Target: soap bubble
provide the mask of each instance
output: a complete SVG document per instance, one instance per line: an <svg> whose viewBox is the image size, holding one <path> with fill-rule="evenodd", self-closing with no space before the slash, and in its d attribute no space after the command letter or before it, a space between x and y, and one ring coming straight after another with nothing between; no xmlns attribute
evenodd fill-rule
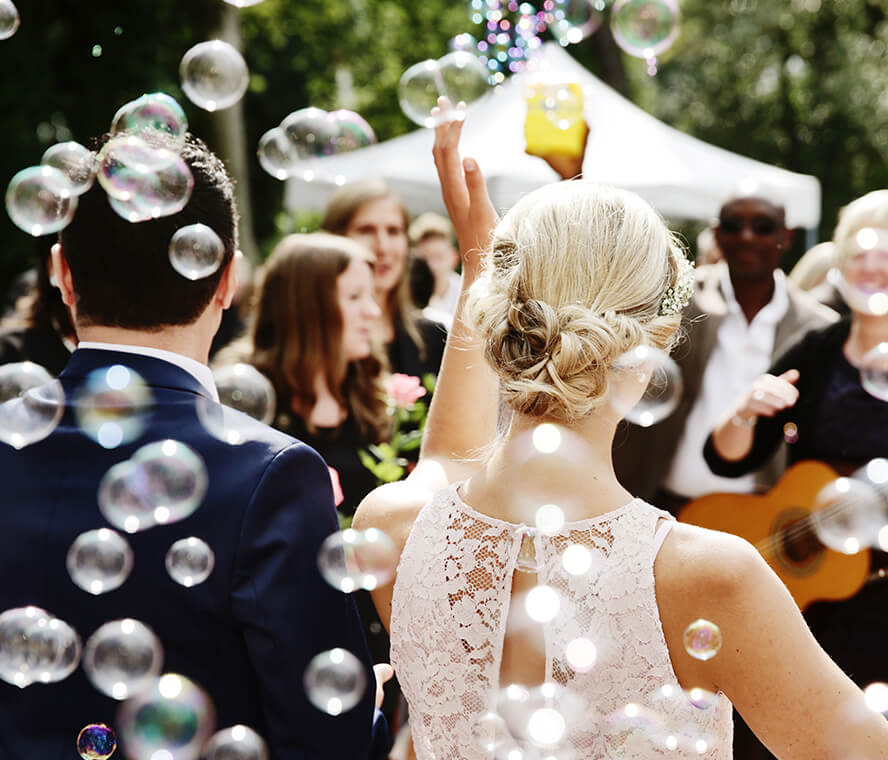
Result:
<svg viewBox="0 0 888 760"><path fill-rule="evenodd" d="M215 273L219 268L225 254L224 244L212 228L199 222L178 229L171 239L168 252L170 263L179 274L192 281L205 278Z"/></svg>
<svg viewBox="0 0 888 760"><path fill-rule="evenodd" d="M33 606L9 610L0 615L0 678L22 688L34 682L50 683L63 680L76 669L80 661L81 645L79 636L67 623L52 616L42 609Z"/></svg>
<svg viewBox="0 0 888 760"><path fill-rule="evenodd" d="M322 543L318 556L318 564L321 574L331 586L346 593L359 589L372 590L389 582L394 576L398 561L398 552L391 538L378 529L372 528L364 531L349 529L333 533Z"/></svg>
<svg viewBox="0 0 888 760"><path fill-rule="evenodd" d="M264 133L260 139L257 150L257 154L261 165L270 175L280 180L285 179L290 176L299 157L294 146L285 132L278 126Z"/></svg>
<svg viewBox="0 0 888 760"><path fill-rule="evenodd" d="M135 758L152 758L156 760L195 760L216 727L214 708L208 695L199 687L182 675L168 673L155 680L149 687L124 702L118 716L118 726L121 739L129 754Z"/></svg>
<svg viewBox="0 0 888 760"><path fill-rule="evenodd" d="M285 133L299 158L304 159L329 155L334 152L335 141L338 135L338 127L329 117L329 113L320 108L308 107L293 112L283 119L279 128Z"/></svg>
<svg viewBox="0 0 888 760"><path fill-rule="evenodd" d="M544 17L553 35L563 47L572 43L577 43L595 33L601 25L604 17L603 12L606 6L604 0L554 0L551 10L547 10Z"/></svg>
<svg viewBox="0 0 888 760"><path fill-rule="evenodd" d="M478 40L472 35L468 33L461 33L452 38L448 43L448 48L452 51L461 51L471 53L477 56L478 52Z"/></svg>
<svg viewBox="0 0 888 760"><path fill-rule="evenodd" d="M679 8L677 0L616 0L611 11L611 27L615 41L624 51L636 57L650 60L668 50L677 38L679 31Z"/></svg>
<svg viewBox="0 0 888 760"><path fill-rule="evenodd" d="M865 479L841 477L826 485L817 495L814 506L813 526L818 539L827 547L845 554L856 554L874 541L879 529L885 522L885 502L876 487Z"/></svg>
<svg viewBox="0 0 888 760"><path fill-rule="evenodd" d="M533 748L556 752L560 745L565 745L572 728L580 722L584 714L582 700L576 695L554 683L548 682L532 689L518 684L510 685L498 693L496 699L496 713L502 718L511 738L525 748Z"/></svg>
<svg viewBox="0 0 888 760"><path fill-rule="evenodd" d="M71 222L77 207L77 199L73 192L71 184L63 172L53 166L38 166L27 168L17 173L11 180L6 193L6 207L10 218L16 226L35 237L58 232Z"/></svg>
<svg viewBox="0 0 888 760"><path fill-rule="evenodd" d="M514 540L520 542L519 550L516 559L516 569L522 572L533 573L537 573L537 566L535 544L534 539L537 533L536 529L522 524L515 532Z"/></svg>
<svg viewBox="0 0 888 760"><path fill-rule="evenodd" d="M840 269L834 268L827 273L827 281L836 288L852 311L868 315L881 316L888 314L888 289L881 287L863 287L848 281ZM872 255L881 260L882 252L876 249L873 254L866 253L874 243L867 239L867 233L872 233L883 246L888 246L888 232L865 228L858 233L857 240L863 250L858 256L868 256Z"/></svg>
<svg viewBox="0 0 888 760"><path fill-rule="evenodd" d="M477 56L463 51L454 51L437 60L426 60L412 66L405 71L399 82L399 101L405 115L420 126L433 127L446 120L454 118L464 118L464 112L459 108L436 117L432 115L432 109L436 107L439 97L445 96L454 104L461 102L470 103L483 95L488 87L488 70Z"/></svg>
<svg viewBox="0 0 888 760"><path fill-rule="evenodd" d="M246 91L249 83L249 74L246 63L240 53L229 43L219 40L212 40L195 45L186 52L180 64L180 75L182 82L182 88L188 98L196 105L210 112L230 107L239 101Z"/></svg>
<svg viewBox="0 0 888 760"><path fill-rule="evenodd" d="M593 566L594 560L592 553L587 547L581 544L571 544L566 548L562 554L562 565L569 574L576 576L583 575L589 572Z"/></svg>
<svg viewBox="0 0 888 760"><path fill-rule="evenodd" d="M113 210L122 218L131 223L137 223L147 221L153 218L150 212L140 206L135 200L131 199L123 201L108 195L108 201Z"/></svg>
<svg viewBox="0 0 888 760"><path fill-rule="evenodd" d="M133 565L133 552L125 539L114 531L103 528L82 533L72 544L67 555L66 564L68 572L73 582L82 589L94 595L105 593L121 586L129 575Z"/></svg>
<svg viewBox="0 0 888 760"><path fill-rule="evenodd" d="M41 159L41 165L56 168L64 174L70 184L71 195L79 196L86 192L94 184L96 173L95 167L96 155L81 144L73 141L68 141L55 144L46 150Z"/></svg>
<svg viewBox="0 0 888 760"><path fill-rule="evenodd" d="M0 40L4 40L13 36L18 29L20 24L20 17L17 9L11 0L0 0Z"/></svg>
<svg viewBox="0 0 888 760"><path fill-rule="evenodd" d="M638 702L630 702L609 715L606 720L607 730L610 735L626 736L635 735L643 738L652 743L657 743L660 738L668 734L664 718L660 712Z"/></svg>
<svg viewBox="0 0 888 760"><path fill-rule="evenodd" d="M335 716L349 710L359 703L367 686L367 678L364 667L360 660L347 650L336 648L320 653L312 659L305 672L303 682L306 694L314 706L323 712Z"/></svg>
<svg viewBox="0 0 888 760"><path fill-rule="evenodd" d="M24 667L24 655L26 640L26 632L38 620L50 617L46 611L36 606L28 606L4 611L0 616L0 679L20 687L24 687L30 684L32 680Z"/></svg>
<svg viewBox="0 0 888 760"><path fill-rule="evenodd" d="M619 382L612 400L615 410L628 421L643 427L648 427L666 418L674 411L683 394L683 381L681 371L676 363L664 352L647 346L638 346L620 357L615 364L616 378ZM630 400L636 399L639 384L645 389L640 399L632 406Z"/></svg>
<svg viewBox="0 0 888 760"><path fill-rule="evenodd" d="M116 527L131 533L149 528L155 525L174 523L191 515L200 505L206 492L208 481L205 465L199 455L183 443L168 439L146 445L135 452L132 457L111 467L102 478L98 492L98 504L105 518Z"/></svg>
<svg viewBox="0 0 888 760"><path fill-rule="evenodd" d="M567 645L565 652L565 660L575 672L584 673L591 671L596 663L597 659L597 647L592 641L584 637L578 637L570 641Z"/></svg>
<svg viewBox="0 0 888 760"><path fill-rule="evenodd" d="M242 8L249 7L257 5L264 0L225 0L228 4L238 8Z"/></svg>
<svg viewBox="0 0 888 760"><path fill-rule="evenodd" d="M230 445L239 445L264 435L265 429L260 425L253 418L203 396L196 398L195 410L199 420L204 429L215 438Z"/></svg>
<svg viewBox="0 0 888 760"><path fill-rule="evenodd" d="M879 344L865 354L861 361L860 368L861 383L864 389L872 396L884 402L888 402L888 341Z"/></svg>
<svg viewBox="0 0 888 760"><path fill-rule="evenodd" d="M543 96L538 102L548 120L559 129L565 131L584 119L582 99L580 92L566 83L543 85Z"/></svg>
<svg viewBox="0 0 888 760"><path fill-rule="evenodd" d="M203 541L195 537L189 537L175 542L168 551L165 560L165 566L171 578L178 583L186 587L190 587L201 583L208 578L214 567L214 554L211 548Z"/></svg>
<svg viewBox="0 0 888 760"><path fill-rule="evenodd" d="M217 368L213 373L214 379L221 403L240 411L268 425L274 418L276 403L276 396L271 382L261 373L250 364L238 363Z"/></svg>
<svg viewBox="0 0 888 760"><path fill-rule="evenodd" d="M218 732L211 738L204 750L205 760L268 760L269 755L267 745L260 735L247 726L237 725Z"/></svg>
<svg viewBox="0 0 888 760"><path fill-rule="evenodd" d="M74 401L75 417L82 432L105 448L113 448L136 440L143 432L147 416L153 403L151 391L138 372L118 364L92 371L75 394Z"/></svg>
<svg viewBox="0 0 888 760"><path fill-rule="evenodd" d="M124 700L150 687L161 671L163 656L161 644L156 635L141 622L131 619L123 619L106 623L96 630L87 640L83 656L83 668L90 681L99 691L117 700Z"/></svg>
<svg viewBox="0 0 888 760"><path fill-rule="evenodd" d="M110 133L116 135L125 133L141 136L146 132L150 143L152 133L160 133L169 139L174 146L182 146L189 125L185 112L174 98L162 92L157 92L144 95L122 106L113 117Z"/></svg>
<svg viewBox="0 0 888 760"><path fill-rule="evenodd" d="M179 212L185 207L190 199L194 183L193 175L180 155L164 147L153 147L141 137L126 134L111 138L102 148L97 157L97 178L110 197L127 204L127 213L120 215L129 220L133 211L139 212L143 218L168 216Z"/></svg>
<svg viewBox="0 0 888 760"><path fill-rule="evenodd" d="M0 364L0 433L0 440L18 449L46 438L57 426L64 412L65 398L61 384L52 378L44 368L31 362Z"/></svg>
<svg viewBox="0 0 888 760"><path fill-rule="evenodd" d="M701 618L691 623L684 631L684 644L686 652L693 658L704 661L709 660L717 654L722 645L722 633L716 624Z"/></svg>
<svg viewBox="0 0 888 760"><path fill-rule="evenodd" d="M539 453L548 454L555 453L561 447L562 437L560 429L556 426L550 423L544 423L537 426L534 430L532 436L532 442L534 447Z"/></svg>
<svg viewBox="0 0 888 760"><path fill-rule="evenodd" d="M337 130L337 134L333 141L333 153L342 153L366 147L376 142L375 133L368 123L358 114L352 111L344 109L339 109L329 113L328 118Z"/></svg>
<svg viewBox="0 0 888 760"><path fill-rule="evenodd" d="M77 750L83 760L108 760L117 748L117 739L115 733L108 725L100 723L86 725L79 733L76 742Z"/></svg>

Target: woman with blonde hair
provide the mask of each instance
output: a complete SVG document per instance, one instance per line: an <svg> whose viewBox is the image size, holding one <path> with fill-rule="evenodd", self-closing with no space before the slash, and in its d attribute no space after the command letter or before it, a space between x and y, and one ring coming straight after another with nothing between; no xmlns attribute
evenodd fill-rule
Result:
<svg viewBox="0 0 888 760"><path fill-rule="evenodd" d="M446 339L446 330L441 324L424 318L411 299L408 272L408 215L402 199L382 180L363 180L344 185L333 194L327 205L321 225L322 229L357 240L369 248L375 256L374 282L376 299L381 311L377 326L380 340L385 344L391 371L421 377L429 373L437 375Z"/></svg>
<svg viewBox="0 0 888 760"><path fill-rule="evenodd" d="M382 382L384 361L373 339L373 326L380 313L373 296L373 256L363 245L343 237L322 233L289 235L276 246L262 270L252 326L250 354L246 359L270 379L278 396L274 426L313 446L338 474L344 498L339 510L351 515L364 495L376 485L374 477L361 463L357 451L386 438L389 425Z"/></svg>
<svg viewBox="0 0 888 760"><path fill-rule="evenodd" d="M888 754L888 724L867 709L862 695L816 645L789 594L755 550L740 538L674 522L669 514L630 496L615 478L611 457L612 440L623 411L642 395L650 372L644 365L626 364L622 357L635 346L670 347L693 282L690 266L659 216L635 194L583 181L564 182L529 193L498 224L475 161L459 162L457 143L462 123L450 122L437 129L435 155L443 192L464 256L464 289L445 355L419 463L406 481L377 488L359 507L354 526L385 530L401 550L395 582L372 592L392 639L392 660L408 701L416 758L513 758L731 757L731 700L781 758L878 758ZM497 391L514 414L509 430L496 439ZM687 628L705 630L706 650L684 645Z"/></svg>

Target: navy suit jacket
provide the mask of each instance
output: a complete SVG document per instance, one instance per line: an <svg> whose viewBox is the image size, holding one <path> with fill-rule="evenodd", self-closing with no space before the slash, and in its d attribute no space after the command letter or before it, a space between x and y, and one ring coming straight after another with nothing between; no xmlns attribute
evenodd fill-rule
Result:
<svg viewBox="0 0 888 760"><path fill-rule="evenodd" d="M173 364L146 356L80 348L60 376L69 403L59 426L48 438L17 451L0 443L0 611L35 604L73 626L85 641L103 622L128 617L141 621L156 633L165 649L163 671L184 674L207 691L215 705L218 728L244 723L266 738L274 760L344 759L384 757L388 747L387 727L374 707L374 677L359 618L351 598L327 585L317 568L318 547L337 527L328 469L314 450L292 438L253 421L252 440L236 447L217 440L204 430L194 409L198 396L208 394L191 374ZM66 554L73 541L84 531L109 526L97 506L97 487L105 471L147 443L170 438L187 444L204 459L210 482L202 505L187 519L126 536L134 553L134 569L121 587L95 597L74 584L66 571ZM99 721L114 726L120 703L99 693L80 668L62 682L18 688L0 681L0 759L67 760L76 756L75 739L83 726ZM139 372L154 395L144 434L133 442L108 451L78 430L71 406L76 391L90 371L117 363ZM352 651L363 663L368 686L360 703L336 718L318 710L307 700L302 677L312 656L336 646ZM172 542L191 535L203 539L215 552L215 569L206 581L189 589L174 582L165 569L165 555Z"/></svg>

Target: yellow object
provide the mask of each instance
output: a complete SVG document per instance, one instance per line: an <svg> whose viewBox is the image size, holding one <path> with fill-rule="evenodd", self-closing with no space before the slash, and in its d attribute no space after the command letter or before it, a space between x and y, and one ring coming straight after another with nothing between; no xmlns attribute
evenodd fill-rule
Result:
<svg viewBox="0 0 888 760"><path fill-rule="evenodd" d="M555 154L578 156L583 153L586 132L583 113L583 91L579 82L544 78L538 78L529 83L526 90L527 115L525 122L526 149L528 153L541 156Z"/></svg>

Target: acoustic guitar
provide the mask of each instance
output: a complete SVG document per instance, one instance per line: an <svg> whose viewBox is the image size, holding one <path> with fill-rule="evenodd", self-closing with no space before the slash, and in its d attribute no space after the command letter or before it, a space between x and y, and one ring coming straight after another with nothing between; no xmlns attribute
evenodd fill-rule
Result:
<svg viewBox="0 0 888 760"><path fill-rule="evenodd" d="M763 494L714 493L692 500L678 513L680 521L741 536L752 543L788 588L801 610L816 600L839 600L852 596L869 580L870 550L865 548L855 554L845 554L829 548L819 541L814 530L816 497L822 488L840 476L828 466L817 461L804 461L791 466L770 491ZM831 510L854 509L853 503L840 504L826 508Z"/></svg>

